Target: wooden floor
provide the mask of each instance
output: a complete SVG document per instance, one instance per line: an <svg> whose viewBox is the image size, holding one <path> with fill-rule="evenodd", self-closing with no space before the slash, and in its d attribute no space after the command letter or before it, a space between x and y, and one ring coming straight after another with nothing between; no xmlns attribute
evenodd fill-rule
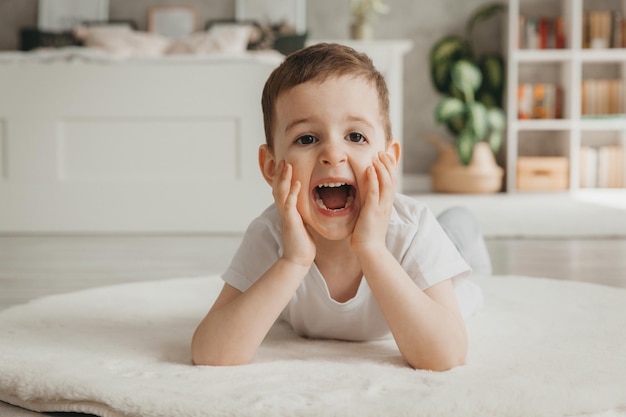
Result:
<svg viewBox="0 0 626 417"><path fill-rule="evenodd" d="M27 236L0 236L0 309L44 295L71 291L86 288L127 282L219 274L226 268L240 241L239 235L215 237L199 236L52 236L43 237ZM513 274L585 281L614 286L626 287L626 239L550 240L491 239L486 242L492 258L494 274Z"/></svg>
<svg viewBox="0 0 626 417"><path fill-rule="evenodd" d="M239 236L65 236L0 236L0 310L43 295L67 292L85 288L129 282L218 274L226 268L240 241ZM626 239L529 240L523 239L488 239L487 245L492 258L494 275L513 274L581 281L626 288ZM25 417L41 415L0 403L0 417ZM77 415L65 413L58 415L68 416Z"/></svg>

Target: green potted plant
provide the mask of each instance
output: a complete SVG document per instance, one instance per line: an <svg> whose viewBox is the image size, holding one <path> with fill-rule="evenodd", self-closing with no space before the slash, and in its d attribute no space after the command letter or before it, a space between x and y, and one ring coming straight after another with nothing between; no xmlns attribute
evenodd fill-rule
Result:
<svg viewBox="0 0 626 417"><path fill-rule="evenodd" d="M478 55L472 45L473 30L478 23L504 10L506 6L500 3L490 3L479 8L471 15L466 24L464 37L453 35L446 36L436 42L430 52L430 66L432 83L436 90L444 96L435 107L435 119L438 124L443 124L454 137L454 145L462 164L467 166L471 162L475 145L483 141L488 143L493 153L497 153L502 145L506 120L502 106L504 87L504 61L501 55L497 53Z"/></svg>

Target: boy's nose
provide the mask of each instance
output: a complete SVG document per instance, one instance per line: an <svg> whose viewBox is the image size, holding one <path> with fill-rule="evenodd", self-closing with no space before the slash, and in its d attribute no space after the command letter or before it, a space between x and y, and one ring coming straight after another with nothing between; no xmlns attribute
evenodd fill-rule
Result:
<svg viewBox="0 0 626 417"><path fill-rule="evenodd" d="M327 166L337 166L342 164L347 161L347 155L344 148L337 144L329 143L324 146L322 151L320 155L320 164Z"/></svg>

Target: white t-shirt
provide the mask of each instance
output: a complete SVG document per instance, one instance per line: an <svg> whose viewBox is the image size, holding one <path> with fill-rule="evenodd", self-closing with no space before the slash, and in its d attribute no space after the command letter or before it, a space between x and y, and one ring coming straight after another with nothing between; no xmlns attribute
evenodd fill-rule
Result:
<svg viewBox="0 0 626 417"><path fill-rule="evenodd" d="M395 198L386 239L386 246L421 290L447 279L453 279L462 313L467 317L482 303L482 295L479 288L465 279L471 270L441 227L428 207L412 198L399 194ZM287 321L298 335L314 338L323 338L362 341L386 337L390 330L366 281L362 278L356 296L345 302L338 302L332 299L324 279L314 263L299 287L281 314L281 318ZM224 281L243 293L278 260L282 253L281 225L278 209L272 205L249 225L242 242L229 267L222 276Z"/></svg>

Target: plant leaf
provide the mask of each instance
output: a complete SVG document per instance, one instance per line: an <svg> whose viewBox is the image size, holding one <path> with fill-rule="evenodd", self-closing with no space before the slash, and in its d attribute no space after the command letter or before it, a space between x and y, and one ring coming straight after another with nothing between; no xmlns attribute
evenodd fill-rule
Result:
<svg viewBox="0 0 626 417"><path fill-rule="evenodd" d="M450 35L444 37L435 43L431 49L430 54L430 62L451 61L459 59L465 56L467 47L465 41L458 36L454 35Z"/></svg>
<svg viewBox="0 0 626 417"><path fill-rule="evenodd" d="M467 55L467 45L465 41L459 37L454 35L444 37L435 43L431 49L429 54L432 80L434 86L437 91L443 94L447 94L450 89L452 82L450 71L454 63Z"/></svg>
<svg viewBox="0 0 626 417"><path fill-rule="evenodd" d="M481 102L487 109L492 108L498 106L498 103L492 92L485 91L481 88L477 94L477 101Z"/></svg>
<svg viewBox="0 0 626 417"><path fill-rule="evenodd" d="M482 103L476 102L468 104L468 117L469 125L474 135L474 140L477 142L485 139L489 126L488 118L487 117L488 113L486 107Z"/></svg>
<svg viewBox="0 0 626 417"><path fill-rule="evenodd" d="M489 135L487 141L493 153L496 154L500 149L502 145L503 133L499 131L492 130Z"/></svg>
<svg viewBox="0 0 626 417"><path fill-rule="evenodd" d="M500 149L502 145L503 141L503 134L506 124L506 116L503 110L495 107L487 110L487 118L490 130L489 137L488 135L487 141L493 153L496 154Z"/></svg>
<svg viewBox="0 0 626 417"><path fill-rule="evenodd" d="M470 129L466 129L458 135L455 142L456 147L459 158L462 164L466 166L470 164L473 154L474 142L474 138L472 133Z"/></svg>
<svg viewBox="0 0 626 417"><path fill-rule="evenodd" d="M465 36L468 41L471 39L472 33L475 26L479 21L485 20L499 12L506 10L506 5L499 3L490 3L480 7L475 11L473 13L467 22L465 30Z"/></svg>
<svg viewBox="0 0 626 417"><path fill-rule="evenodd" d="M446 97L441 99L435 109L435 119L437 123L446 123L456 117L465 113L466 109L465 103L459 99L452 97Z"/></svg>
<svg viewBox="0 0 626 417"><path fill-rule="evenodd" d="M504 131L506 124L506 116L503 110L499 108L493 108L487 109L487 113L486 115L489 127L494 131L500 133Z"/></svg>
<svg viewBox="0 0 626 417"><path fill-rule="evenodd" d="M482 76L479 68L471 62L467 60L460 60L454 64L451 71L453 83L465 94L466 101L471 102L473 101L474 94L479 88L482 82Z"/></svg>
<svg viewBox="0 0 626 417"><path fill-rule="evenodd" d="M485 87L493 91L502 91L504 87L504 74L505 68L503 58L498 54L491 53L493 54L487 54L481 57L478 63L482 73L484 87Z"/></svg>
<svg viewBox="0 0 626 417"><path fill-rule="evenodd" d="M466 123L466 114L464 113L453 118L445 124L449 132L455 137L461 132L465 129Z"/></svg>
<svg viewBox="0 0 626 417"><path fill-rule="evenodd" d="M452 84L452 80L450 74L452 63L447 61L442 61L437 63L433 63L431 67L431 76L432 82L435 88L438 92L443 94L447 94Z"/></svg>

